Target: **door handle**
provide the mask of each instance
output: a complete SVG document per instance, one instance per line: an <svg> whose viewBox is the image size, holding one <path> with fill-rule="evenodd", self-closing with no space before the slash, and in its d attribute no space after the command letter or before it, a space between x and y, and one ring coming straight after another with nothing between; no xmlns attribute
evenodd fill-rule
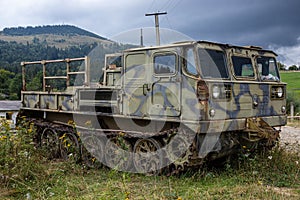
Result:
<svg viewBox="0 0 300 200"><path fill-rule="evenodd" d="M150 90L149 85L146 83L144 84L143 85L143 94L145 97Z"/></svg>

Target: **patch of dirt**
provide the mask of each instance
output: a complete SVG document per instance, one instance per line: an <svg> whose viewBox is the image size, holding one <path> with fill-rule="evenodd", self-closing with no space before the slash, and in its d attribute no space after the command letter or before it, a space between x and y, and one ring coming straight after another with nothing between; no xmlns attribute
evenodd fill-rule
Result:
<svg viewBox="0 0 300 200"><path fill-rule="evenodd" d="M281 195L290 199L292 199L290 198L294 199L296 196L298 200L299 195L295 193L294 189L288 188L283 188L285 187L279 188L280 187L267 186L267 190L270 190L275 192L280 195ZM293 196L294 198L292 198Z"/></svg>
<svg viewBox="0 0 300 200"><path fill-rule="evenodd" d="M281 146L286 148L290 150L295 150L295 148L299 150L300 148L300 128L288 126L283 126L281 130L282 130L280 134L280 144Z"/></svg>

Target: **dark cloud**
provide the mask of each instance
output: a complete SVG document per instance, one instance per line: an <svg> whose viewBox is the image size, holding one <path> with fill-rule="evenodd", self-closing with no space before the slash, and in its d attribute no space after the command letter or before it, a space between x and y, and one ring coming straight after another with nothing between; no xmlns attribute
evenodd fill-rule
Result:
<svg viewBox="0 0 300 200"><path fill-rule="evenodd" d="M160 23L161 27L176 30L196 40L207 40L232 44L243 45L255 45L265 47L272 47L287 52L290 50L284 47L296 47L291 51L293 55L298 52L300 44L298 39L300 36L300 0L149 0L145 1L137 0L116 0L112 1L102 0L54 0L50 1L42 0L38 1L32 0L21 1L17 0L12 0L8 1L0 1L0 7L1 19L0 28L23 26L33 26L53 24L70 24L75 25L105 37L110 38L119 34L122 32L135 29L138 30L143 27L154 27L154 17L145 17L145 13L160 11L167 11L168 15L160 16Z"/></svg>
<svg viewBox="0 0 300 200"><path fill-rule="evenodd" d="M300 1L296 0L271 0L273 1L267 0L263 1L259 0L243 0L245 1L235 0L219 1L213 0L209 1L206 0L202 1L197 1L196 5L192 6L190 4L177 9L178 17L174 14L175 21L179 21L179 30L188 34L192 37L196 39L212 40L229 43L248 44L253 44L263 46L273 45L292 46L297 43L297 39L300 35L300 16L299 11L300 5ZM181 18L185 18L185 22L180 22ZM189 0L186 3L196 2Z"/></svg>
<svg viewBox="0 0 300 200"><path fill-rule="evenodd" d="M7 27L29 25L40 25L66 23L74 24L106 37L112 36L124 31L145 27L154 26L154 18L144 16L145 13L160 11L167 11L169 15L160 17L161 27L174 29L195 39L200 40L211 40L220 42L240 44L251 44L263 46L273 45L288 46L292 46L297 43L297 39L300 35L300 0L183 0L149 0L145 1L135 0L117 0L113 1L99 0L71 0L67 1L63 0L41 1L28 0L25 4L16 0L11 0L11 4L1 0L0 9L2 18L0 26L3 28Z"/></svg>

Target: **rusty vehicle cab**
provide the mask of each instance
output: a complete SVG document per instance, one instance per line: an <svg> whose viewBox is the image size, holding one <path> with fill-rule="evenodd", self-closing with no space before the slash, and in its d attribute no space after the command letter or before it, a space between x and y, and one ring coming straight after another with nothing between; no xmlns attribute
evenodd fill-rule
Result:
<svg viewBox="0 0 300 200"><path fill-rule="evenodd" d="M237 151L240 147L255 148L262 146L272 147L279 138L280 127L286 125L286 84L281 82L277 66L275 52L252 46L245 47L202 41L187 41L161 46L135 48L126 50L121 53L106 55L103 74L99 74L97 82L92 82L90 77L95 75L90 66L89 57L49 61L22 62L24 78L29 65L39 64L43 66L43 91L26 91L26 81L23 77L22 105L20 114L34 121L41 139L52 134L62 135L68 126L68 121L75 121L76 125L82 128L81 133L92 128L95 133L106 137L108 141L115 141L121 131L128 147L133 153L152 152L169 145L173 152L178 152L183 148L185 152L177 153L178 159L163 158L169 163L165 166L177 172L188 167L202 165L204 160L212 160L229 155ZM47 76L47 64L58 62L66 64L65 75L61 76ZM61 79L66 81L66 87L61 91L55 90L47 84L50 79L54 80ZM75 68L80 70L72 70L71 62L83 61L83 67ZM105 161L109 167L121 161L106 157ZM68 132L73 140L79 137L74 129L67 128ZM109 143L101 142L102 149L110 149ZM76 78L80 75L81 84L72 84ZM133 164L136 169L141 163L133 159ZM171 145L172 141L178 134L180 139ZM142 147L150 147L141 151ZM147 171L156 169L144 169Z"/></svg>

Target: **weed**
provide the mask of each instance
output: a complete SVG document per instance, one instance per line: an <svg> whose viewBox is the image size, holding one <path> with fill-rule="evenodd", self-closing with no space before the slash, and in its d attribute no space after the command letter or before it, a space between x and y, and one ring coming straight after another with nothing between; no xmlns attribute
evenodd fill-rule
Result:
<svg viewBox="0 0 300 200"><path fill-rule="evenodd" d="M9 129L6 124L2 124L0 135L0 174L1 180L0 199L96 199L119 199L123 200L140 199L228 199L300 199L300 193L299 165L300 159L299 151L288 151L284 148L277 147L272 150L265 153L259 153L254 155L246 154L235 157L231 160L236 160L236 163L228 162L221 168L206 166L202 168L192 170L177 176L146 176L142 174L137 174L115 171L103 167L100 169L87 169L80 165L73 162L63 162L60 160L49 160L44 158L36 148L33 141L33 136L35 132L33 124L24 123L14 131Z"/></svg>
<svg viewBox="0 0 300 200"><path fill-rule="evenodd" d="M30 184L37 183L43 174L44 167L41 161L41 157L37 153L33 140L35 132L33 124L28 124L24 123L16 128L16 130L12 130L9 125L5 120L1 125L0 138L0 178L1 176L0 184L5 187L14 189L17 192L34 191L34 187L33 189Z"/></svg>

